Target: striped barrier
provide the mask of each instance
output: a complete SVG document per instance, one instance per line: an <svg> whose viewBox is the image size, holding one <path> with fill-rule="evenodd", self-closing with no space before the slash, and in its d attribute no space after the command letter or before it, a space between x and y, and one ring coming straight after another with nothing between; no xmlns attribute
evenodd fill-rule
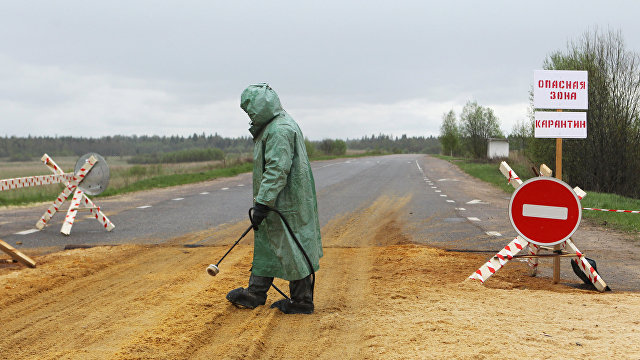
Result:
<svg viewBox="0 0 640 360"><path fill-rule="evenodd" d="M67 212L61 231L65 235L69 235L81 204L93 215L95 219L99 221L105 230L110 231L116 227L101 210L100 208L93 203L81 189L77 188L78 183L73 188L74 182L68 182L66 188L46 213L41 218L36 225L40 230L44 227L53 214L57 211L64 200L66 200L72 191L75 190L72 202ZM65 175L61 168L46 154L41 159L48 168L57 175ZM91 156L87 161L86 165L78 172L81 173L86 169L86 173L79 175L83 178L89 171L97 161L96 157ZM58 200L60 202L57 206Z"/></svg>
<svg viewBox="0 0 640 360"><path fill-rule="evenodd" d="M9 179L0 180L0 191L19 189L21 188L53 184L72 181L75 174L63 174L61 175L45 175L28 177Z"/></svg>
<svg viewBox="0 0 640 360"><path fill-rule="evenodd" d="M518 236L477 270L469 276L469 279L477 280L484 284L489 278L515 257L521 251L528 246L528 264L530 268L530 276L537 276L539 252L543 248L535 244L529 242ZM604 281L586 259L583 253L580 252L571 239L569 239L559 244L560 252L567 251L571 257L576 256L574 260L579 266L579 267L599 292L603 292L609 289ZM500 166L500 170L504 176L508 179L508 183L516 189L523 183L514 171L503 161ZM574 191L581 200L587 194L577 186ZM551 176L550 170L544 163L541 167L541 173L547 176ZM568 256L557 253L550 256ZM616 211L619 212L629 212L627 211Z"/></svg>
<svg viewBox="0 0 640 360"><path fill-rule="evenodd" d="M581 208L584 210L600 211L607 212L626 213L640 213L640 211L634 210L623 210L607 209L589 208Z"/></svg>

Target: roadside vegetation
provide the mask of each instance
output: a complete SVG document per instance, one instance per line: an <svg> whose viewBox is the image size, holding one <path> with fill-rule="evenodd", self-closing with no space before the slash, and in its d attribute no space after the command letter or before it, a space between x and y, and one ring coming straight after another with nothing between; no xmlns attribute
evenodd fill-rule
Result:
<svg viewBox="0 0 640 360"><path fill-rule="evenodd" d="M436 157L446 160L458 166L462 171L483 181L493 184L508 193L512 193L514 189L499 170L499 161L482 161L465 158L442 155L436 155ZM613 229L636 233L640 232L640 214L628 213L617 213L587 210L583 210L583 218L594 224ZM628 210L640 210L640 200L615 194L587 191L587 196L581 200L582 207L605 209ZM517 175L524 181L534 176L531 163L519 161L515 156L506 160ZM585 190L582 184L578 183L569 186L578 186Z"/></svg>

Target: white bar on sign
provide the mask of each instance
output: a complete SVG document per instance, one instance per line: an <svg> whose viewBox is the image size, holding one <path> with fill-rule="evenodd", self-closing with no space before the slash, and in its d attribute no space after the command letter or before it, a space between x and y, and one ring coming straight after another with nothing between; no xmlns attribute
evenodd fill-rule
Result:
<svg viewBox="0 0 640 360"><path fill-rule="evenodd" d="M563 220L567 220L568 216L568 208L564 207L547 206L539 205L527 204L523 204L522 215L526 217L532 217L552 219Z"/></svg>

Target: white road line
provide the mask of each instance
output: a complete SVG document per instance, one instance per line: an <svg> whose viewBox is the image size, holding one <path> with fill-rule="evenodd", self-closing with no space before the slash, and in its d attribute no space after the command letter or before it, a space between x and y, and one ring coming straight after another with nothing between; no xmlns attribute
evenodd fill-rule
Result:
<svg viewBox="0 0 640 360"><path fill-rule="evenodd" d="M151 205L145 205L137 207L139 209L144 209L152 207Z"/></svg>
<svg viewBox="0 0 640 360"><path fill-rule="evenodd" d="M442 191L440 190L435 190L435 193L439 193Z"/></svg>
<svg viewBox="0 0 640 360"><path fill-rule="evenodd" d="M172 199L172 201L180 201L185 199L183 198L176 198Z"/></svg>
<svg viewBox="0 0 640 360"><path fill-rule="evenodd" d="M479 218L475 217L468 217L466 218L470 221L481 221Z"/></svg>
<svg viewBox="0 0 640 360"><path fill-rule="evenodd" d="M244 187L246 185L242 184L239 184L236 186L240 187Z"/></svg>
<svg viewBox="0 0 640 360"><path fill-rule="evenodd" d="M463 208L459 207L461 208L455 208L456 210L461 211L467 211L465 210L467 209Z"/></svg>
<svg viewBox="0 0 640 360"><path fill-rule="evenodd" d="M15 235L26 235L40 231L41 230L35 229L29 229L19 232L15 233Z"/></svg>
<svg viewBox="0 0 640 360"><path fill-rule="evenodd" d="M449 203L453 203L456 201L452 200L445 200Z"/></svg>
<svg viewBox="0 0 640 360"><path fill-rule="evenodd" d="M531 217L562 220L567 220L568 216L568 208L564 207L547 206L539 205L527 204L523 204L522 213L523 217Z"/></svg>
<svg viewBox="0 0 640 360"><path fill-rule="evenodd" d="M205 195L209 194L209 192L201 192L200 195Z"/></svg>
<svg viewBox="0 0 640 360"><path fill-rule="evenodd" d="M435 186L431 186L432 189L437 189L437 187Z"/></svg>
<svg viewBox="0 0 640 360"><path fill-rule="evenodd" d="M487 235L497 237L501 237L502 235L502 234L496 231L490 231L486 232Z"/></svg>
<svg viewBox="0 0 640 360"><path fill-rule="evenodd" d="M466 203L469 204L486 204L488 203L481 201L483 200L476 199L472 200Z"/></svg>
<svg viewBox="0 0 640 360"><path fill-rule="evenodd" d="M439 195L442 197L447 197L447 195L443 194Z"/></svg>
<svg viewBox="0 0 640 360"><path fill-rule="evenodd" d="M227 187L223 188L220 190L229 190L229 188Z"/></svg>

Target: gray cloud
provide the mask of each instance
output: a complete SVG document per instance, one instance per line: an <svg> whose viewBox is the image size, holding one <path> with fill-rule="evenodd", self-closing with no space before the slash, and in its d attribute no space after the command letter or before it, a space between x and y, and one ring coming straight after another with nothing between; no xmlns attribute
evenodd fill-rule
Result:
<svg viewBox="0 0 640 360"><path fill-rule="evenodd" d="M424 1L333 1L313 2L121 1L95 2L79 1L5 2L0 8L0 120L4 135L30 135L184 134L217 132L225 136L246 135L246 119L237 104L240 91L250 83L269 81L310 138L355 137L373 133L437 135L442 113L452 108L458 112L468 99L494 108L507 133L514 122L525 116L532 71L540 67L545 56L594 25L622 30L630 49L640 47L640 25L635 18L640 6L631 2L569 2L541 1L526 3L507 1L482 2L472 1L434 2Z"/></svg>

